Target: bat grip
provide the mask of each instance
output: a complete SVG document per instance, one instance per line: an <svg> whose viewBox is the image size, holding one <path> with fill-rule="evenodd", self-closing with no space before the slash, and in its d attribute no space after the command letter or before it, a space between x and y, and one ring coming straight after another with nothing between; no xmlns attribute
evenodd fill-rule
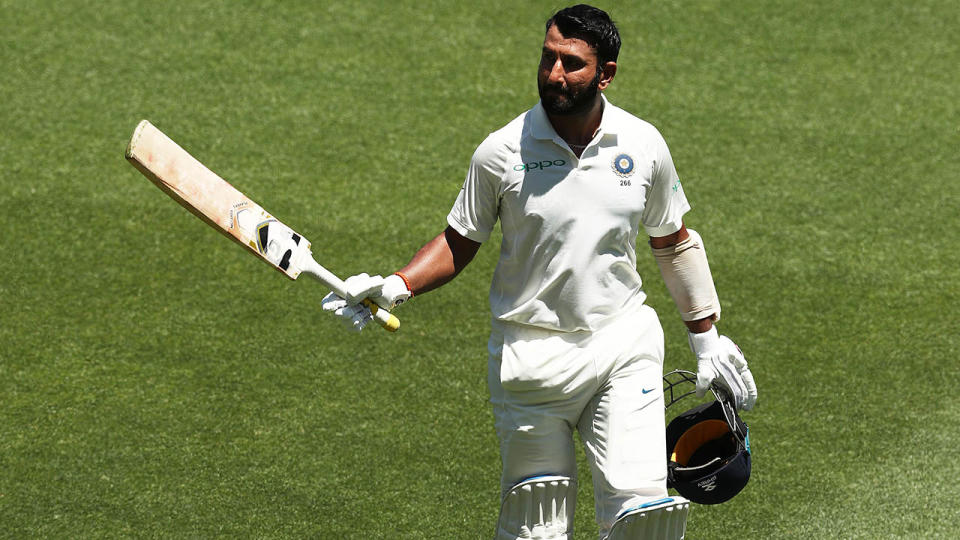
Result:
<svg viewBox="0 0 960 540"><path fill-rule="evenodd" d="M398 330L400 323L399 319L386 309L381 307L368 298L363 300L363 304L369 308L378 324L388 331L393 332Z"/></svg>

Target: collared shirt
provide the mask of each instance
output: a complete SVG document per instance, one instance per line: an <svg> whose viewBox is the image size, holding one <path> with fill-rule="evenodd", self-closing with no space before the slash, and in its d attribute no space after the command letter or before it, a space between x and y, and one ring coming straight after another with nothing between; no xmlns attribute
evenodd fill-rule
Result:
<svg viewBox="0 0 960 540"><path fill-rule="evenodd" d="M689 206L664 139L654 126L610 104L604 97L603 115L598 131L579 158L553 128L541 103L488 136L473 155L464 185L447 218L449 225L471 241L486 242L499 218L503 236L500 256L490 289L490 306L495 319L563 331L596 330L609 318L645 299L636 265L635 245L642 226L648 236L666 236L679 230Z"/></svg>

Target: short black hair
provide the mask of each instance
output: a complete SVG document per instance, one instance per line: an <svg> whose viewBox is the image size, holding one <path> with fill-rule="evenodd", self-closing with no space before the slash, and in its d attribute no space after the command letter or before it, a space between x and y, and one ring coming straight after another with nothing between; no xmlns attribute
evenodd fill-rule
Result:
<svg viewBox="0 0 960 540"><path fill-rule="evenodd" d="M590 45L597 52L598 62L601 66L607 62L616 62L621 44L621 40L617 27L606 12L595 7L583 4L565 8L557 12L546 22L546 31L555 25L564 37L581 39Z"/></svg>

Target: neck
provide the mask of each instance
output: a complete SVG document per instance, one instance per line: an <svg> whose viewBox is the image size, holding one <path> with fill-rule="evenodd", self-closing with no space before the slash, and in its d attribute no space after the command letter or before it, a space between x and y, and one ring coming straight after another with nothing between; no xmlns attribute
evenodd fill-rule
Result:
<svg viewBox="0 0 960 540"><path fill-rule="evenodd" d="M587 145L593 138L601 123L603 112L603 101L599 94L591 107L581 113L570 115L558 115L547 113L548 118L552 126L559 136L572 147L576 146L581 149Z"/></svg>

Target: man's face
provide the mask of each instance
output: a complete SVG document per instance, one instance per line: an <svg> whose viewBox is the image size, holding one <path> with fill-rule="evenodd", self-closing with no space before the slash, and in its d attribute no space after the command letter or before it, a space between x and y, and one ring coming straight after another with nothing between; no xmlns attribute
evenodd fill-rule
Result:
<svg viewBox="0 0 960 540"><path fill-rule="evenodd" d="M555 24L548 29L544 42L538 73L538 89L543 107L549 113L557 115L574 115L589 109L594 103L602 73L598 66L597 56L592 47L583 40L576 38L565 38Z"/></svg>

